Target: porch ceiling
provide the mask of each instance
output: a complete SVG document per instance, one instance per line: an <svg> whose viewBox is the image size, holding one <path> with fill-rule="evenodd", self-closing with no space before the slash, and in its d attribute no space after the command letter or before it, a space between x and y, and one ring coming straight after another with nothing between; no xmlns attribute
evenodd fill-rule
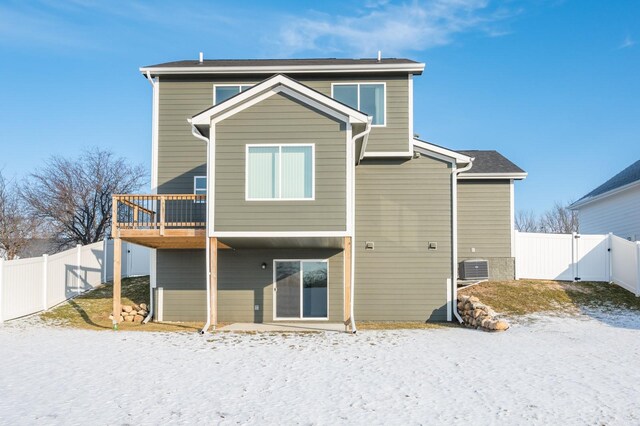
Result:
<svg viewBox="0 0 640 426"><path fill-rule="evenodd" d="M230 238L219 238L219 242L236 249L250 248L251 249L290 248L333 248L344 249L344 237L232 237Z"/></svg>

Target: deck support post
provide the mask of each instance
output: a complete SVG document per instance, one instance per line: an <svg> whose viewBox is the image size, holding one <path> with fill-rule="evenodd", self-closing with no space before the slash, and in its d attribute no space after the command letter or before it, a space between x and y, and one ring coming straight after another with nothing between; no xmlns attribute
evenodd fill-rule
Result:
<svg viewBox="0 0 640 426"><path fill-rule="evenodd" d="M209 261L210 271L209 281L210 287L210 304L211 308L210 313L210 322L214 330L217 328L217 315L218 309L217 300L218 278L218 239L215 237L210 237L210 257Z"/></svg>
<svg viewBox="0 0 640 426"><path fill-rule="evenodd" d="M352 245L352 241L351 237L344 237L343 263L344 275L344 299L343 318L346 332L348 328L351 321L351 285Z"/></svg>
<svg viewBox="0 0 640 426"><path fill-rule="evenodd" d="M113 263L113 309L112 313L114 330L117 330L120 321L121 309L121 268L122 246L121 238L114 238L113 241L114 254Z"/></svg>

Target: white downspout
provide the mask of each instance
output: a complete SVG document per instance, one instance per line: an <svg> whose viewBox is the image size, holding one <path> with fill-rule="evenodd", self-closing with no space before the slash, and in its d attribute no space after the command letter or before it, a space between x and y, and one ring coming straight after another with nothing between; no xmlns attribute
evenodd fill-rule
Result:
<svg viewBox="0 0 640 426"><path fill-rule="evenodd" d="M151 173L152 177L152 187L156 185L155 179L156 173L157 163L156 152L157 136L156 132L157 126L158 103L157 82L153 80L149 71L146 72L146 77L153 89L153 99L152 103L153 107L152 116L152 169ZM150 295L148 315L144 318L143 323L148 323L152 318L154 311L154 299L153 295L154 281L150 275L149 286L149 295ZM156 256L152 256L154 263L156 260ZM155 272L155 264L153 268ZM151 249L155 252L155 249ZM157 194L157 189L155 191ZM106 261L105 266L106 268Z"/></svg>
<svg viewBox="0 0 640 426"><path fill-rule="evenodd" d="M469 170L472 168L475 158L471 158L467 166L459 169L454 167L452 174L452 278L451 282L452 288L452 311L459 323L463 323L463 320L459 314L457 308L457 281L458 259L458 222L457 218L458 214L457 195L457 180L458 174Z"/></svg>
<svg viewBox="0 0 640 426"><path fill-rule="evenodd" d="M351 192L352 190L352 204L353 202L352 211L354 216L352 220L353 226L353 234L351 248L352 252L351 255L351 280L350 291L351 295L350 302L350 318L351 330L354 335L357 331L354 314L355 284L355 254L354 250L355 242L355 198L356 194L355 187L355 164L354 166ZM358 138L364 137L361 153L356 164L359 164L364 154L364 152L370 131L371 131L372 117L368 117L367 125L364 131L352 137L352 146L355 151L355 144Z"/></svg>
<svg viewBox="0 0 640 426"><path fill-rule="evenodd" d="M207 178L206 182L207 188L207 194L205 202L206 220L206 229L205 233L206 237L205 243L206 271L205 273L207 301L207 319L205 324L199 334L205 334L208 330L211 324L211 300L210 296L211 292L210 283L210 265L209 256L210 250L209 227L209 208L210 190L209 192L210 185L209 164L210 144L210 140L202 135L195 126L196 125L191 124L192 134L195 137L205 142L207 149Z"/></svg>

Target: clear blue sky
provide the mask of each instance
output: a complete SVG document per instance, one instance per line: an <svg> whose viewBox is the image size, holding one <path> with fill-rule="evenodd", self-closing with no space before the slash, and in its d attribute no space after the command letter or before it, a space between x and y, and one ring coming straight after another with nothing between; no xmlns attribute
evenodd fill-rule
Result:
<svg viewBox="0 0 640 426"><path fill-rule="evenodd" d="M195 57L203 50L207 58L323 57L374 57L379 48L386 57L405 57L426 62L426 72L415 81L415 130L422 138L455 149L496 149L530 173L528 179L516 185L517 209L545 210L556 201L575 200L640 157L640 43L640 1L558 0L505 1L471 0L441 1L331 1L315 2L283 1L207 2L52 0L30 1L3 1L0 5L0 165L9 176L23 177L53 154L74 154L86 146L107 146L118 154L150 166L151 87L138 73L139 66Z"/></svg>

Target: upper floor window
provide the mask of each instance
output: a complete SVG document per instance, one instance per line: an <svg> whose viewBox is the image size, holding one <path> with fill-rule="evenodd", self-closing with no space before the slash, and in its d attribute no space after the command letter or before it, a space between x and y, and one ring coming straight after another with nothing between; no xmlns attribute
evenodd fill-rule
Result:
<svg viewBox="0 0 640 426"><path fill-rule="evenodd" d="M206 195L206 190L207 186L206 181L206 176L195 176L194 179L194 194L199 195Z"/></svg>
<svg viewBox="0 0 640 426"><path fill-rule="evenodd" d="M337 100L372 117L372 125L377 126L386 126L386 107L385 92L386 87L385 83L334 83L332 86L332 97Z"/></svg>
<svg viewBox="0 0 640 426"><path fill-rule="evenodd" d="M241 92L246 90L252 87L251 85L214 85L214 104L218 104L236 95Z"/></svg>
<svg viewBox="0 0 640 426"><path fill-rule="evenodd" d="M294 145L286 144L284 145L247 145L246 162L246 200L314 200L314 144Z"/></svg>

